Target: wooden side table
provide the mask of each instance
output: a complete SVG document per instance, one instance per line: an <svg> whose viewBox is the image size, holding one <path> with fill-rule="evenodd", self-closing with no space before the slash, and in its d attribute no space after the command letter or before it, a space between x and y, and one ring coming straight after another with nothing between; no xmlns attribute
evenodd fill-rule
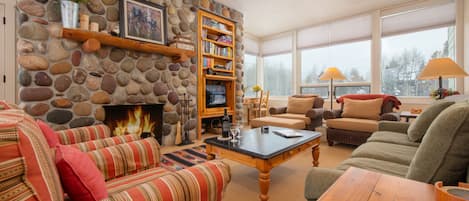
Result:
<svg viewBox="0 0 469 201"><path fill-rule="evenodd" d="M402 111L404 112L400 112L400 116L401 118L405 118L406 122L410 122L408 121L413 118L414 119L418 117L420 115L418 114L414 114L408 111Z"/></svg>
<svg viewBox="0 0 469 201"><path fill-rule="evenodd" d="M435 200L435 189L433 185L428 184L407 179L374 172L362 169L351 167L318 199L321 201L337 201L341 200L354 201L420 201L431 201Z"/></svg>

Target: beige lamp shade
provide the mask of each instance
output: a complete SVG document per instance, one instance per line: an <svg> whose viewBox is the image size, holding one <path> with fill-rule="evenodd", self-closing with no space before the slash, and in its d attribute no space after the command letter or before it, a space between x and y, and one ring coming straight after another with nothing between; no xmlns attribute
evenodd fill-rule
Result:
<svg viewBox="0 0 469 201"><path fill-rule="evenodd" d="M464 71L465 70L461 67L451 59L449 58L437 58L435 59L431 59L422 71L419 76L418 79L422 80L437 79L441 76L443 78L461 77L468 76L468 74Z"/></svg>
<svg viewBox="0 0 469 201"><path fill-rule="evenodd" d="M325 71L319 78L321 80L332 80L330 79L337 80L343 80L347 79L345 77L337 67L327 67Z"/></svg>

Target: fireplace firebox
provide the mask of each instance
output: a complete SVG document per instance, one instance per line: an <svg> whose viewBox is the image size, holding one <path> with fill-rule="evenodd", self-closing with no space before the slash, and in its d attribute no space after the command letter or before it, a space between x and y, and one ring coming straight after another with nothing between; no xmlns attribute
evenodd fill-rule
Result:
<svg viewBox="0 0 469 201"><path fill-rule="evenodd" d="M156 138L161 145L162 141L163 111L163 104L146 104L144 105L114 105L104 106L105 112L105 118L104 122L111 130L113 136L123 135L128 134L136 134L143 137L147 137L151 136Z"/></svg>

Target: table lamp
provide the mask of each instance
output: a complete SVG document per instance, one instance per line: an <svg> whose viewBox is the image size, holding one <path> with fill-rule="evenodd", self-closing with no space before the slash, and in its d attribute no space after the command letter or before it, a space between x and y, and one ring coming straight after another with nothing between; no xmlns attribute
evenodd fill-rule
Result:
<svg viewBox="0 0 469 201"><path fill-rule="evenodd" d="M330 104L330 108L332 111L333 107L333 96L335 96L333 84L333 80L343 80L347 79L345 77L337 67L328 67L324 72L319 78L321 80L330 80L330 99L331 99Z"/></svg>
<svg viewBox="0 0 469 201"><path fill-rule="evenodd" d="M443 97L442 78L464 77L468 75L461 66L460 66L451 59L449 58L437 58L435 59L431 59L422 71L418 77L419 80L425 80L438 79L439 81L438 95L438 99L442 99Z"/></svg>

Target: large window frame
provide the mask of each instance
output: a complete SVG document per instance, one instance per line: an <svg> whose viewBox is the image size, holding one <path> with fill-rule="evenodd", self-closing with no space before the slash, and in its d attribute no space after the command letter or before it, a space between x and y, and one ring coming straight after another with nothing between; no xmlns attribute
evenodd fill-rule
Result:
<svg viewBox="0 0 469 201"><path fill-rule="evenodd" d="M437 2L419 2L402 6L391 7L386 9L370 11L365 13L371 13L372 17L372 28L370 64L371 63L370 81L362 83L342 83L334 82L334 86L339 87L362 86L370 87L370 93L382 93L381 88L381 38L383 37L381 32L382 26L381 21L382 17L399 13L406 12L418 9L423 9L451 2L455 2L456 6L456 23L454 24L456 31L455 42L456 46L455 51L456 56L455 61L460 64L463 63L464 48L462 44L464 32L464 9L458 9L464 5L463 0L445 0ZM330 83L312 84L303 84L301 77L301 49L296 46L298 29L287 32L292 34L293 39L292 59L293 57L293 70L292 74L293 80L293 89L292 94L300 94L304 88L316 87L321 88L328 87ZM430 103L432 99L430 97L418 96L400 96L399 99L405 103L417 103L421 104ZM258 80L260 85L264 84L262 68L263 58L262 50L259 55L258 69L260 67L260 71L258 74ZM463 92L465 87L469 87L469 82L465 81L461 78L457 78L456 85L456 90ZM286 97L275 97L272 99L277 99L286 100ZM350 16L348 17L335 20L335 21L350 18L355 16Z"/></svg>

